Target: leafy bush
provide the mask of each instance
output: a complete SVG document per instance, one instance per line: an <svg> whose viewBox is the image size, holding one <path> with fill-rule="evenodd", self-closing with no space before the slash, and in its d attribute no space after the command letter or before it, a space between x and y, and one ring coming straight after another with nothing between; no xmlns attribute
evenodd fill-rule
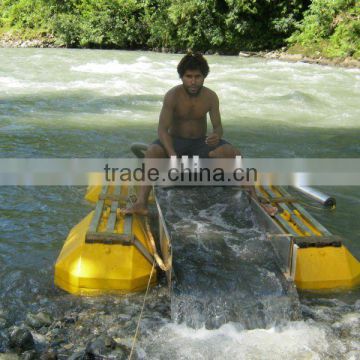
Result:
<svg viewBox="0 0 360 360"><path fill-rule="evenodd" d="M110 0L89 0L76 4L72 4L72 13L59 13L56 17L54 23L54 31L56 35L66 46L97 47L134 48L142 46L146 41L146 29L142 20L144 13L142 4L134 0L118 0L114 1Z"/></svg>
<svg viewBox="0 0 360 360"><path fill-rule="evenodd" d="M0 5L0 13L2 14L1 19L2 27L18 29L38 29L39 31L50 30L49 20L52 16L52 7L47 4L45 0L17 0L19 1L11 0L4 0Z"/></svg>
<svg viewBox="0 0 360 360"><path fill-rule="evenodd" d="M313 0L309 10L305 12L303 21L298 24L296 32L288 39L290 44L294 45L298 44L307 48L314 49L315 54L331 57L340 57L353 56L360 59L360 3L356 0Z"/></svg>

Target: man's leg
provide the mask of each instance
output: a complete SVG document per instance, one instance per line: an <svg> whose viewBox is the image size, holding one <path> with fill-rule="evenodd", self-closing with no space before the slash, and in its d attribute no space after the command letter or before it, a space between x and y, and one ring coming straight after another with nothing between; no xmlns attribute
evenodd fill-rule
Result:
<svg viewBox="0 0 360 360"><path fill-rule="evenodd" d="M236 156L237 156L241 155L240 151L232 146L231 144L227 143L220 146L215 149L210 151L208 154L210 158L233 158Z"/></svg>
<svg viewBox="0 0 360 360"><path fill-rule="evenodd" d="M148 215L148 198L152 188L153 187L149 185L145 185L140 187L140 191L137 200L133 206L129 208L124 210L124 214L129 214ZM167 155L165 151L160 145L156 144L151 144L147 150L145 154L145 158L166 158Z"/></svg>
<svg viewBox="0 0 360 360"><path fill-rule="evenodd" d="M209 152L209 157L212 158L232 158L236 156L240 155L240 151L232 146L232 145L227 143L227 144L222 145L213 150ZM256 191L254 185L253 185L246 186L250 196L257 201L270 216L274 216L277 213L278 209L270 204L262 203L260 201L256 193Z"/></svg>

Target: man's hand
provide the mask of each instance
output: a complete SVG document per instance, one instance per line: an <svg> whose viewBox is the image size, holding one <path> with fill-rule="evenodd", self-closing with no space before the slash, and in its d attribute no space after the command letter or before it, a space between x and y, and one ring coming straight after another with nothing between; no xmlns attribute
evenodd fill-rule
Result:
<svg viewBox="0 0 360 360"><path fill-rule="evenodd" d="M177 155L175 151L172 151L168 152L169 159L172 155L173 156L177 157Z"/></svg>
<svg viewBox="0 0 360 360"><path fill-rule="evenodd" d="M211 146L215 146L219 143L220 139L219 135L218 134L214 132L215 133L210 134L206 139L205 141L207 145Z"/></svg>

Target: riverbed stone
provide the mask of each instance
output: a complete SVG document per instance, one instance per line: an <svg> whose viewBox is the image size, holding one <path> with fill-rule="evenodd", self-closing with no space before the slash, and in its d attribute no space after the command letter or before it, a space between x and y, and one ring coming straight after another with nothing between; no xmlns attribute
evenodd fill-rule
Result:
<svg viewBox="0 0 360 360"><path fill-rule="evenodd" d="M112 337L111 337L107 335L101 335L89 341L86 347L85 351L87 355L97 356L101 356L107 354L107 353L115 348L117 344Z"/></svg>
<svg viewBox="0 0 360 360"><path fill-rule="evenodd" d="M41 354L40 359L41 360L56 360L58 359L58 355L56 350L54 349L48 349Z"/></svg>
<svg viewBox="0 0 360 360"><path fill-rule="evenodd" d="M36 351L34 350L29 350L22 353L21 358L21 360L34 360L38 359L38 355Z"/></svg>
<svg viewBox="0 0 360 360"><path fill-rule="evenodd" d="M0 354L0 360L18 360L19 358L19 356L17 354L13 353L8 353L4 354Z"/></svg>
<svg viewBox="0 0 360 360"><path fill-rule="evenodd" d="M78 318L77 314L67 314L63 319L64 323L69 324L74 324L77 320Z"/></svg>
<svg viewBox="0 0 360 360"><path fill-rule="evenodd" d="M122 342L120 342L119 344L118 342L116 349L113 353L115 353L118 360L124 360L128 359L131 352L131 346L126 344ZM136 347L135 348L136 350ZM135 352L136 354L136 351Z"/></svg>
<svg viewBox="0 0 360 360"><path fill-rule="evenodd" d="M35 346L34 340L32 335L29 329L22 327L14 327L10 332L9 344L11 348L13 348L20 352L26 351L27 350L33 350Z"/></svg>
<svg viewBox="0 0 360 360"><path fill-rule="evenodd" d="M33 314L29 313L26 318L25 323L34 329L39 329L42 327L50 326L52 324L52 320L49 315L43 312L41 312L37 314Z"/></svg>
<svg viewBox="0 0 360 360"><path fill-rule="evenodd" d="M301 54L297 54L281 53L279 57L279 59L294 62L301 61L303 59L303 55Z"/></svg>
<svg viewBox="0 0 360 360"><path fill-rule="evenodd" d="M68 360L81 360L86 359L85 351L78 351L76 352L69 357Z"/></svg>
<svg viewBox="0 0 360 360"><path fill-rule="evenodd" d="M7 320L4 318L0 317L0 329L4 329L5 328L7 324Z"/></svg>
<svg viewBox="0 0 360 360"><path fill-rule="evenodd" d="M358 350L354 350L356 351L351 351L345 354L344 357L345 360L360 360L360 351Z"/></svg>

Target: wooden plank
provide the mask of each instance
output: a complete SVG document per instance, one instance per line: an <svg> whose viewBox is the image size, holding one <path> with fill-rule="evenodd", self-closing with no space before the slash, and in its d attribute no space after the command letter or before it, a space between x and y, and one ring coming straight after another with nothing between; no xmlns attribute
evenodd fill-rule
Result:
<svg viewBox="0 0 360 360"><path fill-rule="evenodd" d="M86 243L100 243L111 244L132 245L133 243L133 235L104 232L88 232L86 235L86 240L85 238Z"/></svg>
<svg viewBox="0 0 360 360"><path fill-rule="evenodd" d="M117 209L119 205L119 201L117 200L112 200L111 204L110 213L107 224L106 231L109 232L114 232L115 230L116 221L117 217ZM118 196L120 193L120 186L115 186L113 195Z"/></svg>
<svg viewBox="0 0 360 360"><path fill-rule="evenodd" d="M99 225L103 210L104 204L105 204L104 200L101 200L97 202L95 210L91 223L89 227L88 232L96 232Z"/></svg>
<svg viewBox="0 0 360 360"><path fill-rule="evenodd" d="M303 237L297 236L299 237L293 237L294 243L300 247L298 248L319 247L331 246L334 247L340 247L342 244L342 239L337 236L332 235L328 236L315 236Z"/></svg>

